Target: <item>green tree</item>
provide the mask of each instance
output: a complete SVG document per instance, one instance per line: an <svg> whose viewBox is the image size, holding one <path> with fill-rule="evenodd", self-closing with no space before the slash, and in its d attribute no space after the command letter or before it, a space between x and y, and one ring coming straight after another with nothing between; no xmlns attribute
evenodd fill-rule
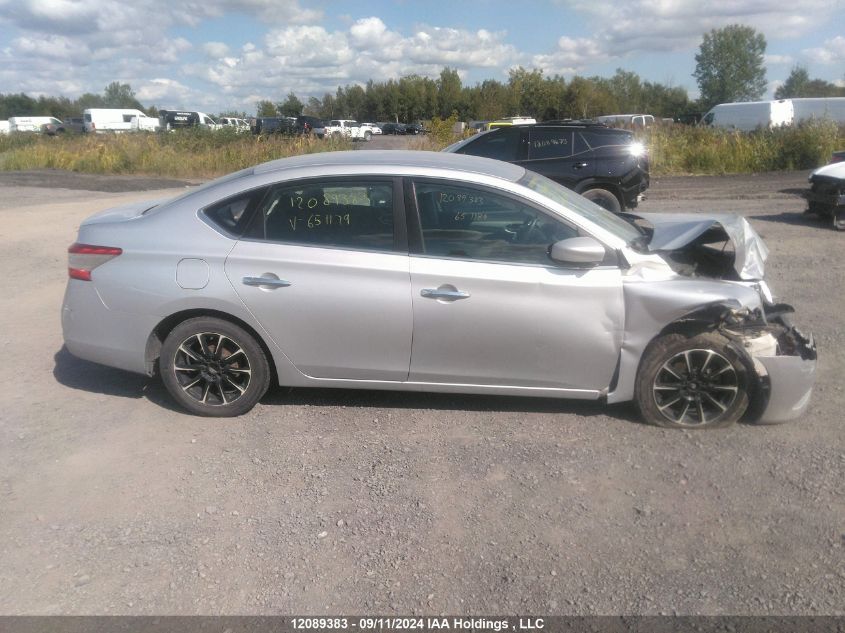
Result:
<svg viewBox="0 0 845 633"><path fill-rule="evenodd" d="M449 67L444 67L441 72L439 78L436 83L437 93L437 108L439 116L445 118L450 116L452 112L460 110L462 106L462 83L457 70Z"/></svg>
<svg viewBox="0 0 845 633"><path fill-rule="evenodd" d="M296 95L292 92L290 92L285 101L276 105L276 109L280 112L282 116L293 117L297 117L301 115L304 107L304 105Z"/></svg>
<svg viewBox="0 0 845 633"><path fill-rule="evenodd" d="M820 79L810 79L807 68L800 66L794 66L786 81L776 90L774 95L776 99L811 97L830 97L845 96L845 89L841 88L830 82Z"/></svg>
<svg viewBox="0 0 845 633"><path fill-rule="evenodd" d="M277 112L275 104L268 100L261 100L256 103L256 113L257 117L273 117L277 116Z"/></svg>
<svg viewBox="0 0 845 633"><path fill-rule="evenodd" d="M120 108L143 109L141 103L136 99L135 94L131 87L128 83L122 83L115 81L107 86L104 91L103 100L104 107L111 108Z"/></svg>
<svg viewBox="0 0 845 633"><path fill-rule="evenodd" d="M699 53L695 56L696 68L693 74L697 81L700 90L702 107L708 108L720 103L729 102L759 100L766 90L766 74L763 59L766 48L765 37L750 27L735 24L719 29L714 29L704 35Z"/></svg>

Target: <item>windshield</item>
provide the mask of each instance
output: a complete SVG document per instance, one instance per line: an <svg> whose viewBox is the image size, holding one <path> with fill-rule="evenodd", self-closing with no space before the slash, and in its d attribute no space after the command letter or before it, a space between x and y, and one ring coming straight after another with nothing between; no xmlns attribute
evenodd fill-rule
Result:
<svg viewBox="0 0 845 633"><path fill-rule="evenodd" d="M578 194L551 180L539 174L527 170L525 175L519 180L519 184L523 185L532 190L571 210L628 243L633 242L641 238L642 234L636 227L621 217L589 201Z"/></svg>

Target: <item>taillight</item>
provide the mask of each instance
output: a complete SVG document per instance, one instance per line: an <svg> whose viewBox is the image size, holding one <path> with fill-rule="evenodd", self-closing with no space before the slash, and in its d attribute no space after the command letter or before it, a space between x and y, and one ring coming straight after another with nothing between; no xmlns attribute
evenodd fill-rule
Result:
<svg viewBox="0 0 845 633"><path fill-rule="evenodd" d="M91 271L123 253L121 248L74 243L68 249L68 273L70 278L86 281L91 281Z"/></svg>

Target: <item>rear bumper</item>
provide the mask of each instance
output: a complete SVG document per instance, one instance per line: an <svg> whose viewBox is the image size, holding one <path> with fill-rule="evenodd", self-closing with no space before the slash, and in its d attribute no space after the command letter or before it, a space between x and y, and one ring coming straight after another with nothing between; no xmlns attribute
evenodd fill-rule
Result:
<svg viewBox="0 0 845 633"><path fill-rule="evenodd" d="M145 354L147 340L158 320L153 316L132 314L110 310L103 302L92 282L69 279L61 312L63 336L68 351L78 358L137 373L146 374Z"/></svg>

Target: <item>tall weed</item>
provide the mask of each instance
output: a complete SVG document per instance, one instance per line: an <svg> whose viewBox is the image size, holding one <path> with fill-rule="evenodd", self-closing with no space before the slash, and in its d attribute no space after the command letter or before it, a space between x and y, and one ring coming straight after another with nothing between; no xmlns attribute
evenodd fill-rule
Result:
<svg viewBox="0 0 845 633"><path fill-rule="evenodd" d="M26 170L42 168L51 168L90 173L146 174L182 178L201 178L214 177L274 159L309 153L349 149L352 143L344 139L318 139L311 137L253 136L226 131L186 130L172 133L141 133L70 135L58 137L47 137L33 134L25 141L0 145L0 170Z"/></svg>

